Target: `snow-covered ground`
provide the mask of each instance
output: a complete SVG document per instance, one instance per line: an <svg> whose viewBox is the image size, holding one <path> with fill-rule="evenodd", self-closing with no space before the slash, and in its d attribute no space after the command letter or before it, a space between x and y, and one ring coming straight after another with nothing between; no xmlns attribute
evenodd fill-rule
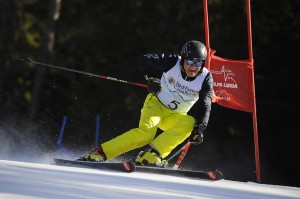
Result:
<svg viewBox="0 0 300 199"><path fill-rule="evenodd" d="M124 199L139 199L143 198L150 199L158 198L162 199L187 198L203 198L207 199L218 198L230 199L234 198L243 199L259 198L266 199L270 198L274 199L295 198L300 198L300 188L274 185L269 185L250 182L242 182L223 180L213 182L209 181L182 177L176 177L163 175L142 173L124 173L82 168L66 167L53 165L52 160L42 163L19 162L8 160L0 160L0 198L11 199L35 199L39 198L80 199L87 198Z"/></svg>

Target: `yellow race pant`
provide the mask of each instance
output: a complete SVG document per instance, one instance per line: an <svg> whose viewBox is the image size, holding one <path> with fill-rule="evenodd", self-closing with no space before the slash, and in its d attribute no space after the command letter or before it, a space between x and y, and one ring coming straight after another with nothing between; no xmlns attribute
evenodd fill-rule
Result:
<svg viewBox="0 0 300 199"><path fill-rule="evenodd" d="M147 97L141 110L141 114L139 123L139 127L130 130L120 135L113 139L102 144L103 150L108 160L112 159L124 153L144 146L149 144L160 153L161 157L164 158L168 156L174 148L180 144L186 139L190 136L192 130L195 124L195 119L191 116L184 113L178 113L171 110L167 108L158 100L156 96L150 93ZM157 128L160 128L163 132L156 137Z"/></svg>

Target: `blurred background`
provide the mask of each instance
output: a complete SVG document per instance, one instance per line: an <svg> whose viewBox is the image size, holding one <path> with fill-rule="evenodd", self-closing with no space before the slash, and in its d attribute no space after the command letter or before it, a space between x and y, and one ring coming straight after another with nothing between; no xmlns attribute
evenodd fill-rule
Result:
<svg viewBox="0 0 300 199"><path fill-rule="evenodd" d="M70 72L53 69L24 62L28 57L40 62L135 82L146 83L137 63L140 55L148 53L179 53L183 44L187 41L193 39L205 42L203 12L203 2L192 0L181 1L133 0L122 1L44 0L1 0L0 5L0 136L0 157L7 159L27 160L35 156L51 155L56 149L64 117L67 118L62 141L62 145L77 156L94 146L97 116L100 116L99 139L100 143L112 138L138 125L140 110L147 92L145 88ZM277 1L265 0L251 0L254 65L260 155L261 177L262 183L300 187L299 174L299 122L297 100L292 100L299 89L296 70L299 53L300 28L300 2L296 0ZM204 143L198 146L192 146L182 163L183 168L200 169L218 169L222 171L226 179L241 181L255 181L255 162L252 114L222 107L213 103L210 121L204 135ZM248 59L245 0L222 1L218 0L208 0L210 39L211 48L217 51L215 55L231 59ZM141 149L122 155L120 159L134 158Z"/></svg>

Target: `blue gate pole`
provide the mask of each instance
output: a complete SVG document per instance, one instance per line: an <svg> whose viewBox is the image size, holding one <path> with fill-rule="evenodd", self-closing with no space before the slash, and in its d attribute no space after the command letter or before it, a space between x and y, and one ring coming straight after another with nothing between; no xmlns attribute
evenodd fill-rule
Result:
<svg viewBox="0 0 300 199"><path fill-rule="evenodd" d="M60 131L59 137L56 144L57 144L57 147L60 148L62 147L62 141L64 132L65 126L67 122L67 116L64 116L63 119L62 125Z"/></svg>
<svg viewBox="0 0 300 199"><path fill-rule="evenodd" d="M100 116L98 113L96 116L96 122L95 137L95 146L98 147L99 145L99 139L100 135L99 137L100 122Z"/></svg>

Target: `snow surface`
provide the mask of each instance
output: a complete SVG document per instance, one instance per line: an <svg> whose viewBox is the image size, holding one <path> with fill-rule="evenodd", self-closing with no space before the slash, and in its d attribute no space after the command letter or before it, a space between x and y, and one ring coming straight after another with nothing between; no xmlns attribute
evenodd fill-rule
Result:
<svg viewBox="0 0 300 199"><path fill-rule="evenodd" d="M225 180L220 180L215 182L189 178L136 172L132 173L128 173L114 172L92 169L69 167L54 165L51 160L41 163L20 162L8 160L0 160L0 198L11 199L36 199L40 198L83 199L101 198L110 199L139 199L143 198L148 199L158 198L162 199L187 198L196 199L200 198L207 199L217 198L228 199L236 198L241 199L249 199L256 198L269 199L300 198L300 188L275 185L260 184L253 182L241 182Z"/></svg>

